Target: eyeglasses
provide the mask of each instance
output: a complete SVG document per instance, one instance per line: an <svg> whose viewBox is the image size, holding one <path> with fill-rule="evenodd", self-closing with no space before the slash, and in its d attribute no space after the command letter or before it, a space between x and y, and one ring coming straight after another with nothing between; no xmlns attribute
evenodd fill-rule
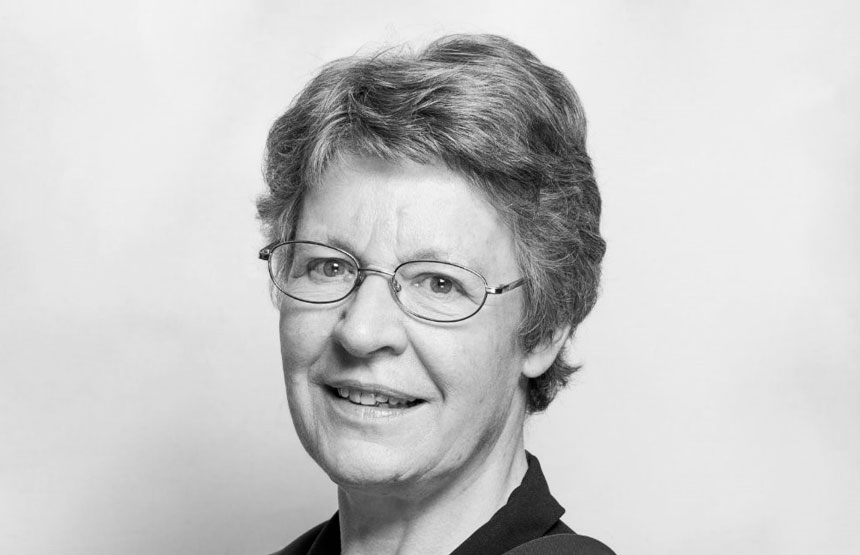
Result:
<svg viewBox="0 0 860 555"><path fill-rule="evenodd" d="M490 287L484 277L475 271L453 263L430 260L407 261L391 271L375 267L362 267L354 256L344 250L312 241L274 242L259 251L259 258L267 261L271 279L279 290L293 299L314 304L335 303L346 298L361 285L369 272L387 276L394 297L405 312L425 320L448 323L462 321L476 314L485 303L488 295L502 294L521 286L525 280L521 278L505 285Z"/></svg>

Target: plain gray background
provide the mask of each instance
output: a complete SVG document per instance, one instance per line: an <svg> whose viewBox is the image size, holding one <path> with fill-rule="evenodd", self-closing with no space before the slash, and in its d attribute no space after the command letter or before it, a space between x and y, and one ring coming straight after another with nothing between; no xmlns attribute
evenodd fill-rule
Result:
<svg viewBox="0 0 860 555"><path fill-rule="evenodd" d="M860 346L860 128L860 15L857 2L495 1L393 2L172 1L168 2L0 2L0 552L30 554L269 553L335 510L335 488L304 453L294 436L283 391L274 308L270 305L253 200L262 189L261 154L268 127L322 62L406 40L419 44L449 31L492 32L510 36L568 75L584 101L591 125L590 144L605 202L604 232L609 243L602 297L570 353L586 367L551 409L528 424L527 446L540 457L571 527L604 540L620 554L851 554L860 552L856 529L860 516Z"/></svg>

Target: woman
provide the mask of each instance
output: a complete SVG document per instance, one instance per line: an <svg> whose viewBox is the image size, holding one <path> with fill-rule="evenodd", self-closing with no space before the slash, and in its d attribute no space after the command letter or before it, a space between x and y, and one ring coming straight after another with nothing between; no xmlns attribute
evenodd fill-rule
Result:
<svg viewBox="0 0 860 555"><path fill-rule="evenodd" d="M524 451L523 428L527 414L544 410L574 370L560 357L564 345L594 304L605 245L599 234L600 199L585 146L585 117L575 92L564 77L512 42L496 36L447 36L416 54L387 51L372 57L343 59L324 67L271 129L267 145L266 175L269 191L259 202L259 213L272 243L259 253L269 264L280 313L281 349L290 411L302 445L338 486L339 513L278 553L286 554L325 553L472 553L541 552L612 553L601 543L574 534L559 518L564 511L550 495L536 459Z"/></svg>

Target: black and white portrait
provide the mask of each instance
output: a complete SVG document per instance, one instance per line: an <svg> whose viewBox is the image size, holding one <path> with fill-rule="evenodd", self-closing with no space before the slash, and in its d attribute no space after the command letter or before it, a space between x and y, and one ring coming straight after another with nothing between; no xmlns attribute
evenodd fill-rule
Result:
<svg viewBox="0 0 860 555"><path fill-rule="evenodd" d="M383 2L0 2L0 552L22 554L361 554L588 554L858 553L855 524L860 516L860 214L860 8L848 2L444 2L431 5Z"/></svg>

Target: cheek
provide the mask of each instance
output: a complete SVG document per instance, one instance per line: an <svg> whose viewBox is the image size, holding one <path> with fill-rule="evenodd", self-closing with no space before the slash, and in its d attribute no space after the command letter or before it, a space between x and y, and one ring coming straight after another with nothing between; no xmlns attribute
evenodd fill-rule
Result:
<svg viewBox="0 0 860 555"><path fill-rule="evenodd" d="M522 368L522 353L514 333L503 327L476 327L474 333L462 333L466 330L460 330L449 338L449 344L453 346L446 351L447 358L440 367L446 369L443 378L450 394L467 401L473 407L481 407L481 410L494 410L497 403L507 405L509 399L517 389Z"/></svg>
<svg viewBox="0 0 860 555"><path fill-rule="evenodd" d="M285 375L289 377L299 373L305 373L310 365L322 355L327 346L334 323L326 313L321 311L312 312L294 308L289 306L281 309L279 325L281 352Z"/></svg>
<svg viewBox="0 0 860 555"><path fill-rule="evenodd" d="M294 426L299 438L307 451L313 455L318 449L319 420L316 416L317 410L310 380L315 365L326 352L330 334L327 330L327 321L319 311L312 313L305 310L287 307L281 308L279 326L282 361L288 404Z"/></svg>

